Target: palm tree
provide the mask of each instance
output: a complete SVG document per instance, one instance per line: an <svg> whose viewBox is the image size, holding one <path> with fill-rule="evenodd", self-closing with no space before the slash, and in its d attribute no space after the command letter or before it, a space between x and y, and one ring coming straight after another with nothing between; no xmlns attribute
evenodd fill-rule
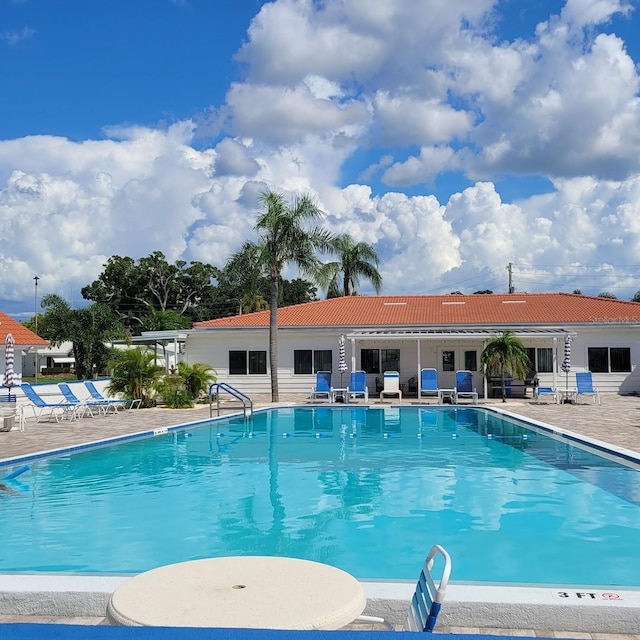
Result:
<svg viewBox="0 0 640 640"><path fill-rule="evenodd" d="M216 372L206 363L197 362L191 365L183 362L177 362L177 371L187 393L192 400L197 400L202 393L208 391L209 386L217 380Z"/></svg>
<svg viewBox="0 0 640 640"><path fill-rule="evenodd" d="M110 364L113 368L113 374L107 390L110 395L122 394L128 398L142 398L142 407L149 407L153 405L155 388L160 377L164 372L164 368L156 364L154 353L138 348L116 351Z"/></svg>
<svg viewBox="0 0 640 640"><path fill-rule="evenodd" d="M258 271L269 279L270 286L269 360L270 367L272 402L279 402L278 379L277 327L277 317L280 281L282 271L287 264L293 263L305 274L315 279L318 277L321 264L316 255L317 251L326 252L331 250L332 234L317 224L306 230L305 224L321 219L323 215L310 195L297 196L288 204L283 194L267 191L260 194L260 201L265 211L258 216L255 227L260 240L256 243L246 242L238 253L231 257L231 261L241 261L242 256L253 256Z"/></svg>
<svg viewBox="0 0 640 640"><path fill-rule="evenodd" d="M492 338L486 345L481 355L481 362L484 366L486 375L500 376L502 388L502 401L506 403L506 373L510 372L513 377L520 379L525 379L531 366L530 361L523 343L512 330L506 330Z"/></svg>
<svg viewBox="0 0 640 640"><path fill-rule="evenodd" d="M368 279L374 287L376 293L380 293L382 286L382 278L378 270L379 258L375 250L369 245L363 242L356 243L347 233L335 236L331 243L332 249L338 256L338 260L323 265L321 272L321 284L326 287L328 297L348 296L356 293L355 289L358 285L360 277Z"/></svg>

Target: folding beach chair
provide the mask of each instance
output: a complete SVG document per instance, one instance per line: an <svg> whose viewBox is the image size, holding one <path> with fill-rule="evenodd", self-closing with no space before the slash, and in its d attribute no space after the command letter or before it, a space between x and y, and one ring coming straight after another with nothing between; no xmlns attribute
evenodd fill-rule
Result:
<svg viewBox="0 0 640 640"><path fill-rule="evenodd" d="M29 383L21 383L20 388L30 402L28 406L33 412L36 422L40 422L44 417L48 420L55 418L56 422L61 422L64 418L73 419L76 417L76 411L77 403L71 403L67 401L50 403L46 402L35 390Z"/></svg>
<svg viewBox="0 0 640 640"><path fill-rule="evenodd" d="M132 399L124 398L108 398L102 395L96 387L94 383L90 381L85 381L85 385L92 399L96 401L107 403L107 405L113 407L114 413L121 409L139 409L143 400L139 398Z"/></svg>
<svg viewBox="0 0 640 640"><path fill-rule="evenodd" d="M420 374L420 397L433 397L440 398L440 392L438 386L438 376L436 368L422 368Z"/></svg>
<svg viewBox="0 0 640 640"><path fill-rule="evenodd" d="M473 386L473 375L471 371L465 370L456 371L456 385L454 395L454 403L457 404L460 398L470 398L474 404L478 404L478 394L476 390Z"/></svg>

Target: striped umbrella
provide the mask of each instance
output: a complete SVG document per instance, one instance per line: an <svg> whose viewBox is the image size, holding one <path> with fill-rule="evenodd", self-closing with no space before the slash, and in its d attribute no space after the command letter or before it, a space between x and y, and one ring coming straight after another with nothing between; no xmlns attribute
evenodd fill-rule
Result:
<svg viewBox="0 0 640 640"><path fill-rule="evenodd" d="M564 357L561 366L562 371L566 373L566 390L568 393L568 376L571 369L571 337L568 333L565 337L564 350Z"/></svg>
<svg viewBox="0 0 640 640"><path fill-rule="evenodd" d="M341 378L341 382L340 386L343 387L342 380L343 373L347 371L348 367L346 362L345 343L345 339L344 335L341 335L339 341L339 360L338 369L340 373Z"/></svg>
<svg viewBox="0 0 640 640"><path fill-rule="evenodd" d="M7 333L5 340L5 370L3 378L3 386L9 388L9 394L12 387L16 386L16 379L14 369L14 348L15 342L12 333Z"/></svg>

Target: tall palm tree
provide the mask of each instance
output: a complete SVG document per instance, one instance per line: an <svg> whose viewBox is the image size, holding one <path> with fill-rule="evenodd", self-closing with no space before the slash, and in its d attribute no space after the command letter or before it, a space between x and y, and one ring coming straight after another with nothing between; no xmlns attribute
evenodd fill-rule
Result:
<svg viewBox="0 0 640 640"><path fill-rule="evenodd" d="M520 379L525 379L531 366L525 346L512 330L506 330L491 338L485 347L481 355L481 362L484 366L486 375L500 376L502 389L502 401L506 403L506 373L510 372L513 377Z"/></svg>
<svg viewBox="0 0 640 640"><path fill-rule="evenodd" d="M380 293L382 286L382 278L378 270L379 258L375 250L369 244L362 242L356 243L350 235L342 234L334 237L331 243L333 252L338 256L338 260L323 265L321 272L321 284L326 287L328 297L348 296L356 293L355 289L358 285L360 277L368 279L374 287L376 293Z"/></svg>
<svg viewBox="0 0 640 640"><path fill-rule="evenodd" d="M279 402L278 379L277 319L280 280L282 271L287 264L293 263L306 275L317 279L321 264L316 255L317 251L326 252L331 250L332 235L324 228L316 224L306 229L306 223L313 223L322 218L323 214L309 195L297 196L287 203L283 194L267 191L260 194L260 201L265 211L259 215L254 228L258 232L259 239L258 243L247 242L230 260L242 261L241 256L252 256L259 271L269 279L270 287L269 361L270 366L272 401Z"/></svg>

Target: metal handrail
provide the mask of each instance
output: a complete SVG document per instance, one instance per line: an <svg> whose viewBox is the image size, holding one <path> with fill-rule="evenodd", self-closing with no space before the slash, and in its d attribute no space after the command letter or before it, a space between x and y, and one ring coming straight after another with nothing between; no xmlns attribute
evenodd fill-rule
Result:
<svg viewBox="0 0 640 640"><path fill-rule="evenodd" d="M217 382L210 385L209 390L210 418L213 416L213 390L216 389L216 403L217 415L220 416L220 391L225 391L235 398L242 402L242 405L245 418L253 416L253 403L250 397L234 387L224 382Z"/></svg>

